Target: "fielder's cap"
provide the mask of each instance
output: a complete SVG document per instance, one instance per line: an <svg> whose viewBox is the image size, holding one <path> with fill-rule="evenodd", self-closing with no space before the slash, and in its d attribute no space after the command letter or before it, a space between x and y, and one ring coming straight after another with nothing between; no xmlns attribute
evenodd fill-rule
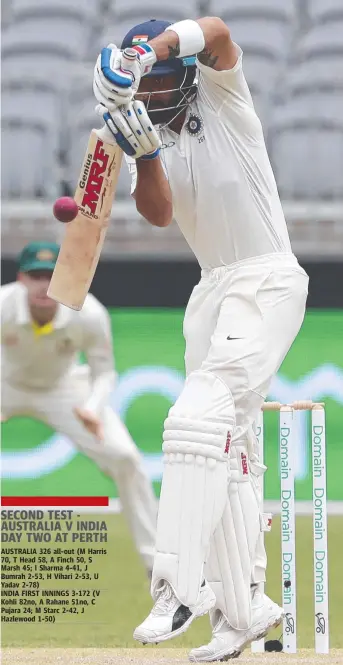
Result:
<svg viewBox="0 0 343 665"><path fill-rule="evenodd" d="M123 49L137 45L146 42L150 41L165 31L172 23L167 21L155 19L151 19L133 27L126 35L123 40L121 47ZM195 55L183 58L176 58L168 60L155 62L151 71L151 72L145 76L164 76L172 74L179 74L184 71L185 66L186 67L195 65Z"/></svg>
<svg viewBox="0 0 343 665"><path fill-rule="evenodd" d="M53 242L32 242L25 246L20 255L18 260L20 272L26 272L42 270L46 270L53 271L55 266L59 251L59 246Z"/></svg>

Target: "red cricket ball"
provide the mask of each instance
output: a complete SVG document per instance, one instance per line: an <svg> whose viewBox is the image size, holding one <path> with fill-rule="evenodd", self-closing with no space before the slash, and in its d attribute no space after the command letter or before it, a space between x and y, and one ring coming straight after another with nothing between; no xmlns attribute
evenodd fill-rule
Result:
<svg viewBox="0 0 343 665"><path fill-rule="evenodd" d="M78 206L75 201L72 197L61 197L55 201L53 208L53 213L56 219L61 222L66 223L71 221L77 216L78 212Z"/></svg>

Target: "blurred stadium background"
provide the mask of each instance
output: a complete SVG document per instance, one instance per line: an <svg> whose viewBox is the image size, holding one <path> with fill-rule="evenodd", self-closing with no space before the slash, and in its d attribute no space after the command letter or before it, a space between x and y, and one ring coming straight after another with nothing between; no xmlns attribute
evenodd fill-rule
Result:
<svg viewBox="0 0 343 665"><path fill-rule="evenodd" d="M270 397L283 400L309 398L328 400L328 446L329 498L336 501L343 498L338 472L343 463L342 429L343 379L343 29L343 0L187 0L147 0L143 3L138 0L2 0L2 283L16 279L16 256L26 242L36 239L60 239L64 228L52 219L52 203L58 195L73 193L90 130L99 125L92 90L92 69L100 48L110 42L118 43L131 26L152 17L174 20L202 15L219 15L228 23L233 37L244 50L244 69L262 123L285 211L294 250L310 277L309 310L303 329L273 385ZM129 174L123 165L112 220L102 258L91 290L111 310L119 383L114 399L136 440L146 454L152 477L159 482L162 423L168 407L177 395L183 380L182 313L192 288L199 277L199 269L175 223L165 230L150 226L137 213L129 194ZM95 468L39 423L18 419L3 426L5 486L7 493L65 492L72 487L78 494L92 486L95 493L114 490ZM306 435L308 423L303 415L299 425L298 498L310 499L309 453ZM276 462L276 426L272 424L266 462ZM277 486L271 477L266 491L269 498L277 498ZM33 449L38 462L28 469L26 453L33 459ZM21 465L11 454L21 449L24 454ZM44 441L50 450L47 462Z"/></svg>
<svg viewBox="0 0 343 665"><path fill-rule="evenodd" d="M54 236L58 231L51 221L51 201L60 194L73 192L90 129L101 122L94 113L92 74L95 58L101 47L110 42L120 43L123 36L131 26L152 17L174 20L208 14L220 15L230 27L233 38L243 47L245 73L264 127L264 131L287 217L295 252L303 258L337 259L343 252L343 39L343 0L165 0L148 0L144 3L133 0L4 0L2 44L2 143L3 253L8 257L30 236ZM118 191L118 201L112 213L117 223L112 224L105 251L111 257L190 258L189 251L176 226L162 231L151 228L138 217L129 196L129 175L123 166Z"/></svg>

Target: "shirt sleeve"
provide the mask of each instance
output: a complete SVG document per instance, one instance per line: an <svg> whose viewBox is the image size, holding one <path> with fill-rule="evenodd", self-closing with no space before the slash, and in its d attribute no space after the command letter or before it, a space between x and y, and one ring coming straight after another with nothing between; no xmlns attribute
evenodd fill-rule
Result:
<svg viewBox="0 0 343 665"><path fill-rule="evenodd" d="M237 61L233 68L221 71L217 71L197 61L197 66L199 71L198 92L199 103L204 105L208 108L223 122L238 132L255 141L260 141L264 138L260 121L256 114L250 91L243 72L243 51L236 43Z"/></svg>
<svg viewBox="0 0 343 665"><path fill-rule="evenodd" d="M136 161L131 157L125 154L124 154L126 162L131 178L131 188L130 192L132 196L136 188L137 180L137 172Z"/></svg>
<svg viewBox="0 0 343 665"><path fill-rule="evenodd" d="M199 72L199 79L198 86L200 99L208 105L215 112L220 112L222 106L228 103L235 103L246 104L253 106L251 95L243 72L243 51L236 43L237 61L233 68L226 70L218 71L201 63L198 59L197 64Z"/></svg>
<svg viewBox="0 0 343 665"><path fill-rule="evenodd" d="M92 300L87 304L86 315L84 321L84 338L83 351L86 356L88 364L90 368L92 385L90 394L83 408L95 413L99 414L106 403L115 385L115 373L110 318L106 308L93 297L87 296Z"/></svg>

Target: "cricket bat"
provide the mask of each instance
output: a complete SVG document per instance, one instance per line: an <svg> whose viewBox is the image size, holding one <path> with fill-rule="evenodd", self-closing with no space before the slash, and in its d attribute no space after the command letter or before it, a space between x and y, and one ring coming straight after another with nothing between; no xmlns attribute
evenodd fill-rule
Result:
<svg viewBox="0 0 343 665"><path fill-rule="evenodd" d="M79 211L76 217L70 222L66 224L66 229L50 284L47 293L54 300L75 310L81 310L92 282L104 242L109 222L122 160L122 151L117 145L106 124L102 129L93 129L91 133L74 198L78 206ZM127 70L130 66L137 57L137 53L129 48L124 51Z"/></svg>
<svg viewBox="0 0 343 665"><path fill-rule="evenodd" d="M66 224L66 229L50 284L47 293L52 299L73 309L81 310L93 279L105 238L108 226L122 159L122 151L118 146L110 141L110 132L106 126L99 130L93 129L90 136L87 148L74 198L79 210L77 216L70 222Z"/></svg>

